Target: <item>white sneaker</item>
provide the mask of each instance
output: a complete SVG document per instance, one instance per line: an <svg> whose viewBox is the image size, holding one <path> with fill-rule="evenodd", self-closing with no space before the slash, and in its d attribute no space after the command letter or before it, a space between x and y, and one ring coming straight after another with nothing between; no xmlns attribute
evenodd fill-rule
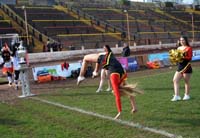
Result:
<svg viewBox="0 0 200 138"><path fill-rule="evenodd" d="M174 97L170 100L173 101L177 101L181 100L181 97L179 96L174 95Z"/></svg>
<svg viewBox="0 0 200 138"><path fill-rule="evenodd" d="M98 93L104 90L100 89L97 89L96 93L97 92Z"/></svg>
<svg viewBox="0 0 200 138"><path fill-rule="evenodd" d="M94 78L98 76L98 72L95 72L95 70L92 74L92 78Z"/></svg>
<svg viewBox="0 0 200 138"><path fill-rule="evenodd" d="M81 82L82 81L86 78L85 77L79 76L77 79L77 84L78 86Z"/></svg>
<svg viewBox="0 0 200 138"><path fill-rule="evenodd" d="M190 96L188 95L184 95L183 100L189 100L190 98Z"/></svg>
<svg viewBox="0 0 200 138"><path fill-rule="evenodd" d="M17 84L15 87L15 90L18 90L19 88Z"/></svg>
<svg viewBox="0 0 200 138"><path fill-rule="evenodd" d="M8 85L10 88L12 86L12 82L9 82Z"/></svg>
<svg viewBox="0 0 200 138"><path fill-rule="evenodd" d="M106 91L108 92L112 90L111 88L107 88Z"/></svg>

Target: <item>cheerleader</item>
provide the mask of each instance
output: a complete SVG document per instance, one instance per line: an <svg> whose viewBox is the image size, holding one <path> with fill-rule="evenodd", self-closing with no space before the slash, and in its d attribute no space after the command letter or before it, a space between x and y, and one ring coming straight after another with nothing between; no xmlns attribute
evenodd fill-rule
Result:
<svg viewBox="0 0 200 138"><path fill-rule="evenodd" d="M190 90L190 84L189 84L192 72L192 69L190 61L191 61L192 57L192 48L189 44L187 37L183 36L179 39L180 45L177 49L182 51L184 52L183 56L184 54L183 60L179 63L178 64L178 68L174 75L173 79L174 91L174 97L170 100L172 101L176 101L181 100L181 98L179 92L179 84L181 79L183 78L185 82L185 93L183 99L184 100L189 100L190 98L190 94L189 96Z"/></svg>
<svg viewBox="0 0 200 138"><path fill-rule="evenodd" d="M110 75L110 79L113 91L114 91L116 105L118 112L118 113L115 117L115 119L118 119L121 115L122 108L121 105L121 101L122 91L121 86L127 85L126 84L127 74L120 63L115 57L112 52L109 46L105 44L104 49L106 53L104 60L103 59L102 64L103 68L109 70ZM130 99L131 105L131 112L133 113L137 111L135 100L133 95L128 95Z"/></svg>
<svg viewBox="0 0 200 138"><path fill-rule="evenodd" d="M8 44L5 44L2 49L1 52L2 50L2 60L1 65L3 66L2 71L5 76L6 74L9 83L7 84L10 86L12 86L12 80L13 68L13 64L11 56L11 52L8 46L6 45Z"/></svg>
<svg viewBox="0 0 200 138"><path fill-rule="evenodd" d="M101 61L103 60L106 53L104 52L105 53L101 53L91 54L85 55L83 60L82 65L79 76L77 80L77 85L78 85L84 80L85 80L84 74L85 76L86 69L89 63L96 63L95 68L92 74L92 78L94 78L98 76L98 69L99 71ZM101 77L100 81L99 86L96 92L98 93L102 91L103 91L103 84L105 79L109 80L108 81L108 89L107 87L106 91L110 91L112 90L111 87L110 81L108 77L108 71L104 69L101 69Z"/></svg>
<svg viewBox="0 0 200 138"><path fill-rule="evenodd" d="M18 83L19 85L19 80L20 70L20 66L19 62L20 60L18 56L17 55L17 45L18 44L14 45L14 50L13 51L12 58L14 73L14 79L15 89L18 90L19 88Z"/></svg>
<svg viewBox="0 0 200 138"><path fill-rule="evenodd" d="M91 54L85 55L83 59L81 68L80 73L77 79L77 85L79 85L84 79L85 81L85 77L84 76L86 72L87 67L89 63L96 63L101 59L104 54L105 56L105 53L97 53L95 54ZM93 77L98 76L98 72L97 72L99 67L97 63L95 69L96 69L93 73Z"/></svg>

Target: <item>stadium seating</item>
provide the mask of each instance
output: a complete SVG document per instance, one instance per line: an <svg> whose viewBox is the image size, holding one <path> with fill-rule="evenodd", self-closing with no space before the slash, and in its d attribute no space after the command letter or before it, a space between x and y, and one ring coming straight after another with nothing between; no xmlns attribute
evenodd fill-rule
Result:
<svg viewBox="0 0 200 138"><path fill-rule="evenodd" d="M175 43L180 35L187 35L191 40L193 36L197 40L199 40L199 36L198 27L200 23L198 21L194 22L194 28L196 31L192 30L191 14L183 9L173 9L167 10L152 3L144 3L134 2L129 6L124 6L119 4L88 0L72 0L74 1L62 5L65 11L60 10L54 7L38 7L34 6L26 8L28 22L30 25L46 36L55 40L61 42L64 48L69 49L73 47L72 49L79 49L83 46L86 48L95 48L99 47L103 44L109 44L113 46L123 41L128 41L128 29L130 32L131 42L134 42L138 45L144 45L164 43ZM24 11L18 6L9 5L9 7L24 19ZM193 13L193 18L198 19L200 15L196 13ZM121 33L121 35L109 34L110 32L115 33Z"/></svg>

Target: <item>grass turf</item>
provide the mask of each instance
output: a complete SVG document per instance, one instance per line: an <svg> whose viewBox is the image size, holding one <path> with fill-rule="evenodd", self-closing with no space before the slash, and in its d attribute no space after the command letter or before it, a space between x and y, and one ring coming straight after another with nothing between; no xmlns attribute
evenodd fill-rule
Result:
<svg viewBox="0 0 200 138"><path fill-rule="evenodd" d="M13 105L2 103L0 105L0 130L1 138L24 138L28 137L37 138L42 138L46 137L51 138L90 138L94 137L101 138L103 137L108 138L163 138L167 137L164 136L136 128L134 128L119 124L115 122L87 115L73 111L71 111L58 107L30 99L20 99ZM175 70L167 72L151 74L139 77L133 74L129 75L128 83L133 83L138 82L140 88L144 90L145 94L136 96L136 102L139 110L135 115L130 114L130 104L127 97L122 97L122 108L123 110L121 119L140 124L146 126L166 131L178 135L180 135L186 138L199 138L200 136L199 128L200 124L200 113L199 106L200 102L199 89L199 85L198 81L200 76L200 68L194 68L194 72L191 79L191 100L187 101L171 102L170 100L173 94L172 79ZM100 114L113 117L117 112L115 105L114 97L110 92L95 93L98 83L99 82L94 82L94 84L86 84L79 87L73 87L68 89L60 88L52 93L39 95L36 97L65 105L79 108L87 111L91 111ZM180 89L181 97L184 93L184 84L182 80Z"/></svg>

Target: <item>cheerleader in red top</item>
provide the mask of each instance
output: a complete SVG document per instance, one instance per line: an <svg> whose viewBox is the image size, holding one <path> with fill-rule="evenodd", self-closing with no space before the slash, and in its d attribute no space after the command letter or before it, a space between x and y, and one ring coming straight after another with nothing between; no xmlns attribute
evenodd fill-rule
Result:
<svg viewBox="0 0 200 138"><path fill-rule="evenodd" d="M102 62L102 66L109 71L110 75L110 79L113 91L114 91L116 105L117 107L118 113L115 117L115 119L118 119L120 117L122 109L121 104L121 98L120 91L119 89L121 85L125 85L125 82L127 78L127 74L124 70L122 66L118 60L116 59L111 50L109 46L107 45L105 45L104 48L106 55L103 61ZM133 96L129 96L131 104L132 110L130 111L135 112L137 111L135 101Z"/></svg>
<svg viewBox="0 0 200 138"><path fill-rule="evenodd" d="M189 100L190 98L189 94L190 90L190 86L189 82L191 77L192 71L191 63L190 62L192 58L192 48L189 44L187 37L183 36L185 37L180 37L180 47L179 45L178 49L183 51L184 53L184 58L182 62L178 63L178 68L174 75L173 79L174 89L174 97L170 100L172 101L176 101L181 100L181 98L179 94L179 83L182 78L184 79L185 83L185 94L183 98L183 100Z"/></svg>

